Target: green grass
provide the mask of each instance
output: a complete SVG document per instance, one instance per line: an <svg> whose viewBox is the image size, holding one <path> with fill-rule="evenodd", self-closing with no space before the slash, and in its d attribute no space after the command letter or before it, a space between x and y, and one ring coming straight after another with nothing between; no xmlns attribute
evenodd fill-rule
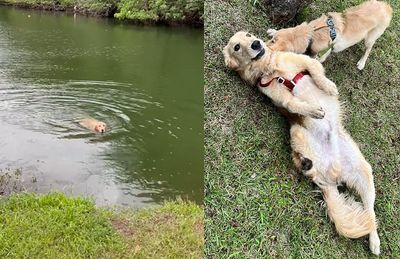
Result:
<svg viewBox="0 0 400 259"><path fill-rule="evenodd" d="M203 253L203 218L202 209L195 204L183 202L169 202L160 207L135 211L131 210L120 211L96 208L91 200L80 198L71 198L59 193L53 193L41 196L25 193L0 198L0 258L146 258L150 255L155 255L159 258L187 258L187 254L194 258L201 258Z"/></svg>
<svg viewBox="0 0 400 259"><path fill-rule="evenodd" d="M216 258L366 258L373 257L369 250L367 237L353 240L340 237L327 217L318 188L296 172L291 160L289 140L289 126L270 101L254 88L245 84L236 73L225 68L221 50L236 31L247 30L265 39L267 30L271 25L264 9L247 1L206 0L205 5L205 154L206 256ZM329 57L324 64L328 77L337 83L346 116L344 124L373 168L376 191L376 213L379 224L379 230L382 258L400 258L400 246L399 209L400 205L400 125L398 121L400 114L400 69L399 29L400 25L399 0L390 0L394 13L391 25L375 45L363 72L357 71L356 64L365 49L362 43ZM317 18L323 13L334 10L340 11L364 1L360 0L338 0L330 1L316 0L290 25Z"/></svg>
<svg viewBox="0 0 400 259"><path fill-rule="evenodd" d="M203 210L199 206L192 204L172 203L168 203L159 208L148 210L143 210L138 212L126 211L112 217L112 223L117 230L124 236L129 246L136 254L137 258L203 258L204 243L203 222Z"/></svg>

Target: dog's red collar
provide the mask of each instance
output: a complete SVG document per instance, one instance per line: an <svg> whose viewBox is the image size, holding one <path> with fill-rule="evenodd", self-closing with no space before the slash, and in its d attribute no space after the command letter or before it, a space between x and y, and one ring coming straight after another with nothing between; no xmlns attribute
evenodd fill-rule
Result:
<svg viewBox="0 0 400 259"><path fill-rule="evenodd" d="M276 77L272 78L269 82L263 84L262 82L261 84L261 79L259 85L262 87L267 87L273 82L271 81L277 80L278 82L279 83L284 84L290 91L294 91L293 90L299 80L304 76L309 74L306 70L305 72L301 72L295 75L295 76L292 80L288 80L282 77Z"/></svg>

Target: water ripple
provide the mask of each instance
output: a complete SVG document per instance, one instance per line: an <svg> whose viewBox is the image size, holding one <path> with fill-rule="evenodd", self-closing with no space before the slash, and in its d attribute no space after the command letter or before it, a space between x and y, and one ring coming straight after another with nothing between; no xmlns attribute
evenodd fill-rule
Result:
<svg viewBox="0 0 400 259"><path fill-rule="evenodd" d="M113 81L73 80L62 82L52 81L47 80L43 82L37 81L33 84L27 84L23 81L10 87L5 81L0 86L0 111L18 111L18 117L13 113L0 113L2 119L10 123L17 124L38 131L54 134L64 138L86 138L91 135L82 130L77 123L79 119L87 117L94 117L107 123L109 129L112 129L113 133L132 131L132 127L131 122L138 116L142 116L145 109L162 109L163 107L160 102L154 101L153 97L137 89L133 84ZM165 122L155 117L154 122L159 123ZM109 98L111 93L114 98ZM143 124L138 127L146 127ZM158 126L154 127L158 129L162 129Z"/></svg>

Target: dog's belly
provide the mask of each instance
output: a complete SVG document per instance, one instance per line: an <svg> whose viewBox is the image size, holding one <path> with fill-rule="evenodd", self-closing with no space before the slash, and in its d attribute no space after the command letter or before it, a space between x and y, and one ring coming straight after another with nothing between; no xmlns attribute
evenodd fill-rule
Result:
<svg viewBox="0 0 400 259"><path fill-rule="evenodd" d="M339 144L340 154L340 158L341 168L344 174L354 172L352 171L356 170L359 165L359 159L362 155L360 151L357 146L352 143L352 141L349 136L340 135L338 140Z"/></svg>
<svg viewBox="0 0 400 259"><path fill-rule="evenodd" d="M354 37L354 34L352 38L347 38L342 35L338 35L337 39L336 39L332 49L333 52L336 53L340 52L356 44L362 40L365 36L366 35L355 35L358 37Z"/></svg>
<svg viewBox="0 0 400 259"><path fill-rule="evenodd" d="M322 107L325 112L325 116L322 120L320 119L313 119L314 123L320 124L318 126L323 126L329 122L334 125L338 122L340 111L340 106L338 101L336 97L328 95L316 86L310 76L305 76L298 82L296 86L293 90L293 95L309 103L309 104L318 105Z"/></svg>
<svg viewBox="0 0 400 259"><path fill-rule="evenodd" d="M305 123L310 138L309 141L309 145L317 160L315 164L319 167L319 171L327 171L333 162L338 160L340 156L338 141L339 135L339 122L340 106L336 98L328 95L316 86L309 76L301 80L295 88L293 92L294 95L306 101L311 104L319 105L324 109L325 115L323 119L315 119L307 117Z"/></svg>

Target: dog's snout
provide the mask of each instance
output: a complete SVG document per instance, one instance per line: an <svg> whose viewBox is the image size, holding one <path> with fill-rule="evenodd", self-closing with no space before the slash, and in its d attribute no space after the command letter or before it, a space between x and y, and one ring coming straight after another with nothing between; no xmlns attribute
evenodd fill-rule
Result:
<svg viewBox="0 0 400 259"><path fill-rule="evenodd" d="M261 48L261 44L259 40L256 40L252 43L251 48L254 50L259 50Z"/></svg>

